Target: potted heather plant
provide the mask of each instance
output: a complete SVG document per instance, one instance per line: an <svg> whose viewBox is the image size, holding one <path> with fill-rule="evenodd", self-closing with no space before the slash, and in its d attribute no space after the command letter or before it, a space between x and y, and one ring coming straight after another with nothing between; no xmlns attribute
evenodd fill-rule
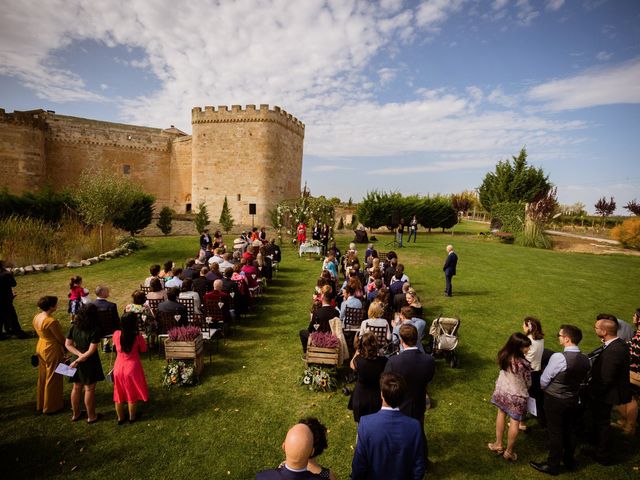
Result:
<svg viewBox="0 0 640 480"><path fill-rule="evenodd" d="M339 352L339 341L337 337L328 332L312 332L309 338L309 344L307 348L307 353L306 360L307 364L317 364L337 366L338 364Z"/></svg>

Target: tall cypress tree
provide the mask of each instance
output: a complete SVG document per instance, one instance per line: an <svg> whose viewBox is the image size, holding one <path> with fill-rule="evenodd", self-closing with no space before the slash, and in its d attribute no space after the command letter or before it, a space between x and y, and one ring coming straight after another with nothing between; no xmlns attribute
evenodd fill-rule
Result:
<svg viewBox="0 0 640 480"><path fill-rule="evenodd" d="M234 221L230 213L228 205L227 197L225 196L223 205L220 217L219 222L222 226L226 234L232 229L234 225Z"/></svg>

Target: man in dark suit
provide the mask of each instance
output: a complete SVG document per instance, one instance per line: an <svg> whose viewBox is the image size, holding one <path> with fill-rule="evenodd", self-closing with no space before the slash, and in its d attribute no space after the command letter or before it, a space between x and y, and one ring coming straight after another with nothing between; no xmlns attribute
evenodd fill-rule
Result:
<svg viewBox="0 0 640 480"><path fill-rule="evenodd" d="M446 284L445 291L444 295L451 297L452 295L452 277L456 275L456 268L458 259L457 255L454 251L452 245L447 245L446 249L447 251L447 257L444 264L443 269L445 276Z"/></svg>
<svg viewBox="0 0 640 480"><path fill-rule="evenodd" d="M406 393L406 383L402 377L393 373L382 373L380 380L382 407L379 412L361 417L358 427L357 443L352 462L352 480L374 479L395 480L422 480L425 472L425 463L423 437L419 423L414 419L403 414L399 408Z"/></svg>
<svg viewBox="0 0 640 480"><path fill-rule="evenodd" d="M594 456L597 462L606 465L611 464L610 419L612 406L628 403L631 399L629 376L630 359L628 346L617 335L618 324L615 318L608 315L600 314L595 324L595 333L603 343L603 351L594 359L591 370L591 379L589 383L589 390L593 420L593 430L596 448Z"/></svg>
<svg viewBox="0 0 640 480"><path fill-rule="evenodd" d="M316 332L331 332L329 321L336 317L340 317L340 313L336 308L331 306L331 293L325 293L322 297L322 306L316 309L312 316L311 320L307 329L300 330L299 334L303 350L303 354L306 354L308 340L311 333Z"/></svg>
<svg viewBox="0 0 640 480"><path fill-rule="evenodd" d="M158 306L158 312L163 312L168 313L172 315L180 315L180 318L178 322L179 326L186 326L188 323L188 311L186 306L176 301L179 294L179 288L169 288L167 291L167 300L162 302Z"/></svg>
<svg viewBox="0 0 640 480"><path fill-rule="evenodd" d="M307 425L301 424L295 424L288 432L282 447L285 453L285 462L281 467L274 469L262 471L256 474L256 480L304 480L320 478L319 476L308 471L307 466L309 458L312 454L313 450L313 433Z"/></svg>
<svg viewBox="0 0 640 480"><path fill-rule="evenodd" d="M14 335L19 339L30 338L21 328L13 302L15 296L13 289L17 284L12 272L5 268L4 263L0 260L0 340L6 339L8 335ZM3 327L6 333L2 332Z"/></svg>
<svg viewBox="0 0 640 480"><path fill-rule="evenodd" d="M114 331L120 329L120 319L118 312L117 305L113 302L107 300L110 294L110 289L103 285L98 285L95 291L97 299L92 303L94 303L99 314L101 333L103 337L113 334ZM109 343L109 339L103 339L102 348L104 352L110 352L111 348Z"/></svg>
<svg viewBox="0 0 640 480"><path fill-rule="evenodd" d="M424 431L424 418L426 407L427 384L433 379L435 371L435 361L431 355L420 352L417 347L418 335L416 327L410 324L403 324L399 330L400 341L402 352L398 355L390 357L385 368L385 372L390 372L400 375L405 381L407 385L407 394L400 407L401 412L417 420L421 426L424 443L424 458L428 463L428 449L426 435Z"/></svg>

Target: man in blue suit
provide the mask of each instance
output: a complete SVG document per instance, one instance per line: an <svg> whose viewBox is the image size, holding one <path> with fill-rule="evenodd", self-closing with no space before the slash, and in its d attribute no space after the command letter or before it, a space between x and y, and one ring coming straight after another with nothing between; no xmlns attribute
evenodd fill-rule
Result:
<svg viewBox="0 0 640 480"><path fill-rule="evenodd" d="M399 408L406 394L406 384L403 378L393 373L383 373L380 380L382 407L378 413L361 417L358 427L358 439L352 463L352 480L382 479L387 480L422 480L425 473L425 463L422 430L418 421L401 413Z"/></svg>
<svg viewBox="0 0 640 480"><path fill-rule="evenodd" d="M307 480L321 478L307 470L307 466L309 459L313 451L313 444L314 440L312 431L307 425L299 423L293 426L288 432L282 447L285 452L285 464L275 469L262 471L256 474L256 480Z"/></svg>
<svg viewBox="0 0 640 480"><path fill-rule="evenodd" d="M451 297L452 295L452 277L456 275L456 268L458 259L457 255L454 251L452 245L447 245L446 249L447 251L447 258L443 267L446 282L445 295Z"/></svg>

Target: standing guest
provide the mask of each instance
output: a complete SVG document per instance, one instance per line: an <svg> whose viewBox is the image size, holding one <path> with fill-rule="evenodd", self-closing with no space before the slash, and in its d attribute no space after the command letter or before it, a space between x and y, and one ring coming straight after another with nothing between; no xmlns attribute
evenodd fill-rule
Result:
<svg viewBox="0 0 640 480"><path fill-rule="evenodd" d="M611 433L610 423L612 406L627 404L631 401L631 396L629 374L630 358L628 346L617 335L618 324L615 318L607 314L599 314L595 326L595 332L603 344L603 350L595 357L591 370L591 379L589 387L593 425L593 431L596 448L593 456L597 462L603 465L608 465L612 464L611 453Z"/></svg>
<svg viewBox="0 0 640 480"><path fill-rule="evenodd" d="M152 279L157 278L161 270L161 269L160 265L156 264L150 266L149 270L150 276L145 279L143 283L144 288L145 287L149 287L152 280Z"/></svg>
<svg viewBox="0 0 640 480"><path fill-rule="evenodd" d="M330 469L323 467L317 463L316 458L321 455L328 446L327 435L327 428L317 418L311 417L307 417L300 420L299 424L307 425L310 429L313 435L313 450L308 462L307 467L308 471L317 475L319 479L336 480L335 474ZM280 466L283 467L284 463Z"/></svg>
<svg viewBox="0 0 640 480"><path fill-rule="evenodd" d="M135 290L132 294L132 303L125 306L123 314L130 313L140 316L140 319L144 321L144 328L150 347L155 344L157 325L153 312L146 302L146 296L144 292L140 290Z"/></svg>
<svg viewBox="0 0 640 480"><path fill-rule="evenodd" d="M403 248L403 241L404 227L405 227L404 223L404 219L400 219L400 221L396 229L396 240L398 244L398 248Z"/></svg>
<svg viewBox="0 0 640 480"><path fill-rule="evenodd" d="M319 241L320 239L320 231L321 233L320 223L318 222L316 222L312 230L312 240L316 240Z"/></svg>
<svg viewBox="0 0 640 480"><path fill-rule="evenodd" d="M333 279L338 279L338 272L337 265L334 252L330 250L328 253L326 258L324 259L322 269L330 272Z"/></svg>
<svg viewBox="0 0 640 480"><path fill-rule="evenodd" d="M117 355L113 370L114 393L113 398L115 405L118 425L122 425L126 421L125 404L128 408L129 423L136 422L137 401L148 401L148 389L139 353L146 352L146 343L142 336L137 333L137 316L132 313L125 313L122 318L122 329L115 332L113 340Z"/></svg>
<svg viewBox="0 0 640 480"><path fill-rule="evenodd" d="M70 280L70 290L68 296L69 300L68 311L71 315L72 322L77 311L83 303L83 297L86 297L89 293L88 289L82 288L82 277L78 276L73 276Z"/></svg>
<svg viewBox="0 0 640 480"><path fill-rule="evenodd" d="M323 246L323 252L326 254L328 250L328 243L331 235L330 230L330 228L328 224L323 224L323 225L321 233L320 241Z"/></svg>
<svg viewBox="0 0 640 480"><path fill-rule="evenodd" d="M298 423L288 431L282 447L285 453L285 460L284 465L274 469L262 471L256 474L256 480L308 480L320 478L318 476L307 469L309 460L313 452L314 437L311 429L306 425Z"/></svg>
<svg viewBox="0 0 640 480"><path fill-rule="evenodd" d="M424 460L428 463L428 447L426 435L424 428L424 417L426 409L427 387L434 377L435 371L435 361L431 355L420 352L417 347L418 335L416 327L407 324L400 327L399 331L402 353L390 358L385 368L385 372L391 372L401 376L407 384L407 393L400 406L400 411L406 415L418 420L422 433L424 452Z"/></svg>
<svg viewBox="0 0 640 480"><path fill-rule="evenodd" d="M33 327L39 338L36 347L36 352L38 360L37 407L37 411L50 414L60 411L63 407L63 376L54 372L58 364L64 361L65 347L65 340L60 323L51 315L56 311L58 299L54 296L44 296L38 302L38 307L42 311L33 318Z"/></svg>
<svg viewBox="0 0 640 480"><path fill-rule="evenodd" d="M529 390L529 396L536 400L536 407L539 421L544 424L544 415L542 393L540 386L540 379L542 372L541 367L544 348L544 335L540 321L534 317L525 317L522 327L525 334L531 341L531 345L525 357L530 362L531 368L531 386ZM527 427L525 422L526 418L526 413L519 425L520 431L526 431Z"/></svg>
<svg viewBox="0 0 640 480"><path fill-rule="evenodd" d="M221 230L216 230L214 233L213 244L213 248L216 249L222 247L224 247L223 237L221 232L219 231Z"/></svg>
<svg viewBox="0 0 640 480"><path fill-rule="evenodd" d="M640 308L634 312L633 319L633 324L635 329L633 338L628 342L630 354L630 365L631 387L632 398L630 402L618 406L617 409L621 417L620 421L612 425L622 430L626 435L633 436L635 435L638 412L638 400L640 400Z"/></svg>
<svg viewBox="0 0 640 480"><path fill-rule="evenodd" d="M635 334L635 328L627 322L612 315L609 316L615 318L618 325L618 331L617 336L625 342L629 342Z"/></svg>
<svg viewBox="0 0 640 480"><path fill-rule="evenodd" d="M206 251L208 246L211 244L211 238L209 234L209 230L208 229L204 229L200 237L199 242L201 250L205 250Z"/></svg>
<svg viewBox="0 0 640 480"><path fill-rule="evenodd" d="M352 463L351 480L381 479L388 480L422 480L426 470L426 460L424 454L423 435L418 421L401 413L400 407L407 392L406 382L401 376L393 373L383 373L380 379L381 400L382 406L380 412L362 417L357 430L357 442Z"/></svg>
<svg viewBox="0 0 640 480"><path fill-rule="evenodd" d="M415 215L414 215L409 225L409 235L406 243L410 243L410 242L412 235L414 239L414 243L416 243L417 235L417 227L418 223Z"/></svg>
<svg viewBox="0 0 640 480"><path fill-rule="evenodd" d="M297 245L299 246L306 242L306 232L307 228L304 222L300 222L297 227L296 231L297 235Z"/></svg>
<svg viewBox="0 0 640 480"><path fill-rule="evenodd" d="M357 375L357 379L354 390L349 401L348 408L352 410L355 422L358 423L363 415L369 415L379 411L381 407L380 384L380 377L383 372L387 362L387 357L379 355L379 345L374 334L370 332L366 332L363 336L359 338L355 354L350 363L350 367Z"/></svg>
<svg viewBox="0 0 640 480"><path fill-rule="evenodd" d="M541 377L540 384L545 396L544 406L546 413L549 451L547 463L530 462L531 467L541 472L556 476L559 472L561 461L569 471L575 468L574 454L575 448L574 429L578 416L580 387L587 376L590 366L588 357L580 352L578 345L583 337L580 328L570 325L561 325L558 337L559 343L564 349L562 353L553 353Z"/></svg>
<svg viewBox="0 0 640 480"><path fill-rule="evenodd" d="M110 289L106 286L102 285L98 285L95 292L97 298L93 303L96 307L97 311L102 312L107 312L106 314L110 317L111 331L106 332L108 335L119 328L119 318L117 306L116 304L107 300L110 295ZM108 340L106 338L103 344L103 352L111 352ZM105 333L104 332L99 332L102 337Z"/></svg>
<svg viewBox="0 0 640 480"><path fill-rule="evenodd" d="M20 339L30 338L21 328L13 302L15 295L13 289L17 284L13 274L5 266L4 262L0 260L0 340L7 339L8 336L13 335Z"/></svg>
<svg viewBox="0 0 640 480"><path fill-rule="evenodd" d="M95 304L89 304L84 306L78 311L75 321L68 334L65 344L68 351L73 354L70 366L78 369L71 379L73 386L71 397L71 402L73 413L72 422L80 420L82 415L81 406L82 395L84 389L84 403L87 413L87 423L91 424L96 422L101 418L102 414L96 414L95 395L95 387L97 382L105 379L98 351L100 340L100 334L97 322L97 308Z"/></svg>
<svg viewBox="0 0 640 480"><path fill-rule="evenodd" d="M443 269L445 276L446 285L445 288L445 295L451 298L452 294L452 279L456 274L456 268L458 259L457 255L454 251L452 245L447 245L446 249L447 253L447 257L444 264Z"/></svg>
<svg viewBox="0 0 640 480"><path fill-rule="evenodd" d="M528 390L531 384L531 367L525 357L531 345L531 340L519 331L512 334L507 342L498 354L498 363L500 367L500 371L491 401L498 409L496 420L496 442L487 444L489 449L509 461L516 461L518 457L513 450L519 431L519 424L527 410ZM511 417L507 437L507 448L503 449L503 436L507 416Z"/></svg>

